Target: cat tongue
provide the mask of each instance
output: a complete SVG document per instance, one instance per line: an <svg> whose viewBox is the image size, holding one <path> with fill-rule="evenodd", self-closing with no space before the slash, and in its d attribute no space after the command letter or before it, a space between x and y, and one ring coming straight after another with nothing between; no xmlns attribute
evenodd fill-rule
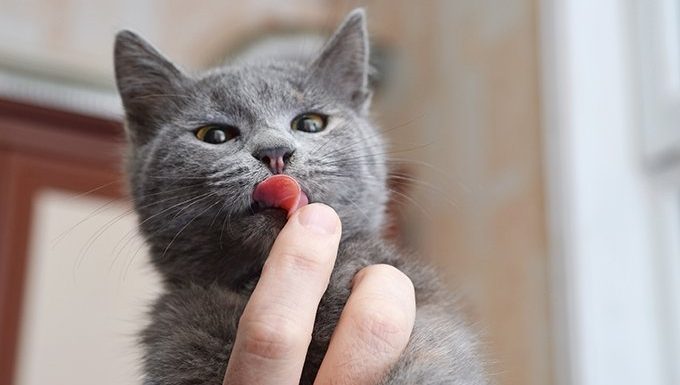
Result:
<svg viewBox="0 0 680 385"><path fill-rule="evenodd" d="M290 176L278 174L269 177L256 186L252 196L253 200L263 207L280 208L287 211L288 217L301 207L308 204L308 198L301 188L298 182Z"/></svg>

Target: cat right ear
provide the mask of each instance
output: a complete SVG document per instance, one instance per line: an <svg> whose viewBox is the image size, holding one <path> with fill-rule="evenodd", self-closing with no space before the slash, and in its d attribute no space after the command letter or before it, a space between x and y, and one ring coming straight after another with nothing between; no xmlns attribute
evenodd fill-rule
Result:
<svg viewBox="0 0 680 385"><path fill-rule="evenodd" d="M350 12L343 22L322 49L320 54L311 65L311 78L322 82L326 89L332 90L335 96L348 103L357 110L365 113L370 103L371 93L368 87L369 59L369 47L365 11L360 8Z"/></svg>
<svg viewBox="0 0 680 385"><path fill-rule="evenodd" d="M114 50L114 61L116 84L121 97L127 120L126 128L129 139L136 144L144 144L151 138L158 127L173 109L179 108L178 103L186 78L178 68L165 58L147 42L133 32L123 30L116 35Z"/></svg>

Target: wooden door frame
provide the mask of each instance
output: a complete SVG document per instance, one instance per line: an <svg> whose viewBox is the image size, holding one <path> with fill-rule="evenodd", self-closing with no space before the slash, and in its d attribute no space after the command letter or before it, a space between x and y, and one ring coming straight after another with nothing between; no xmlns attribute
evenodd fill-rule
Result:
<svg viewBox="0 0 680 385"><path fill-rule="evenodd" d="M121 122L92 117L0 99L0 384L12 384L16 361L28 260L29 233L31 228L32 202L39 191L49 188L68 190L77 194L96 189L93 194L110 197L121 197L123 189L121 178L121 158L123 139Z"/></svg>

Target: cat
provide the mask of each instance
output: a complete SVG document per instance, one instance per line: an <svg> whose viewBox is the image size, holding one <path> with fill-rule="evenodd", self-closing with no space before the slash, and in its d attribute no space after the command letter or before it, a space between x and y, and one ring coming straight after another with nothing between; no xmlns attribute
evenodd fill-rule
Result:
<svg viewBox="0 0 680 385"><path fill-rule="evenodd" d="M117 33L114 50L116 82L125 110L128 145L127 173L141 231L150 249L152 265L161 273L165 289L150 310L151 321L142 334L144 384L221 384L241 314L273 242L286 220L285 212L275 209L263 210L251 201L255 184L281 171L297 179L310 202L322 202L333 207L341 218L343 231L335 268L319 309L300 384L312 384L328 345L334 327L348 297L351 279L361 268L378 263L393 265L410 277L416 290L417 316L411 339L400 359L379 383L384 384L441 384L480 385L488 383L476 336L470 331L431 268L407 256L382 237L388 193L383 139L369 117L371 94L368 85L369 49L364 10L352 11L315 57L284 55L243 60L193 76L179 69L141 38L128 30ZM271 170L260 151L279 148L287 154L285 167Z"/></svg>

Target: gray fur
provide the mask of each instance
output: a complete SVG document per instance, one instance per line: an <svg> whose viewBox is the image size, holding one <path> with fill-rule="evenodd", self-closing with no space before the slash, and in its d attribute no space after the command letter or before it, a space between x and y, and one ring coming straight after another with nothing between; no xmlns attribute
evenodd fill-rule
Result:
<svg viewBox="0 0 680 385"><path fill-rule="evenodd" d="M285 214L279 210L251 211L251 196L254 186L271 174L265 165L251 154L263 148L284 146L296 149L284 171L299 180L311 202L323 202L333 207L342 218L343 234L336 266L328 289L321 302L301 384L312 383L340 313L348 297L351 279L358 270L371 264L386 263L401 269L414 283L417 299L417 318L413 335L401 360L385 378L382 384L486 384L482 366L475 351L475 340L461 320L431 271L390 246L380 235L385 220L386 170L382 138L367 116L371 93L367 88L368 48L364 13L360 10L352 12L317 57L248 60L193 76L181 71L135 34L125 31L118 33L115 46L116 79L126 112L129 143L128 176L142 231L150 247L152 262L164 277L165 291L150 311L152 320L141 336L145 352L144 368L145 384L221 384L239 318L274 239L285 222ZM238 126L242 135L235 140L215 146L195 139L195 129L211 122ZM291 130L290 122L296 115L313 110L330 116L327 130L313 134Z"/></svg>

